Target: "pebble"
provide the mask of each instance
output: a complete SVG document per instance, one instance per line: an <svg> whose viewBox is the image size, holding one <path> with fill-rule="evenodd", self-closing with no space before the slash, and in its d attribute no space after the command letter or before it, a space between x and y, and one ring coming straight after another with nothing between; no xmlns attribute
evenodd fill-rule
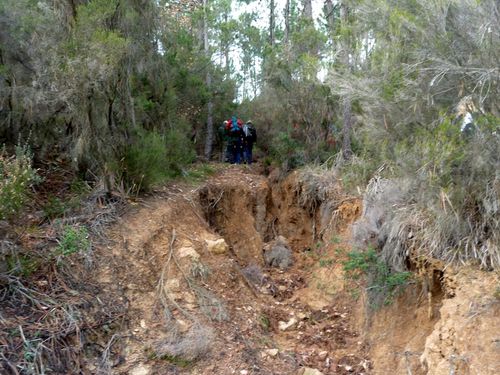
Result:
<svg viewBox="0 0 500 375"><path fill-rule="evenodd" d="M307 367L303 367L305 368L300 369L297 374L300 375L322 375L324 374L320 371L316 369Z"/></svg>
<svg viewBox="0 0 500 375"><path fill-rule="evenodd" d="M268 349L264 350L264 353L271 357L276 357L279 351L278 349L274 348L272 349Z"/></svg>
<svg viewBox="0 0 500 375"><path fill-rule="evenodd" d="M322 361L326 359L328 355L328 352L326 351L322 351L318 353L318 359Z"/></svg>
<svg viewBox="0 0 500 375"><path fill-rule="evenodd" d="M297 319L295 318L291 318L288 322L280 321L279 324L279 329L282 331L284 331L295 325L297 323Z"/></svg>
<svg viewBox="0 0 500 375"><path fill-rule="evenodd" d="M300 311L297 315L297 317L301 320L303 320L307 318L307 315L305 313L301 312Z"/></svg>

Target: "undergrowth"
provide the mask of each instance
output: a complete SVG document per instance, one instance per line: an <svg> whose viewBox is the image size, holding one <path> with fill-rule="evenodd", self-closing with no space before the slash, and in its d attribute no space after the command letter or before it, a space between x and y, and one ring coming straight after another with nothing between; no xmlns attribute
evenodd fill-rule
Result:
<svg viewBox="0 0 500 375"><path fill-rule="evenodd" d="M89 233L85 227L79 227L67 226L64 230L60 239L58 245L56 252L59 256L68 256L75 253L82 252L86 252L90 251L91 243L89 237Z"/></svg>
<svg viewBox="0 0 500 375"><path fill-rule="evenodd" d="M129 192L136 193L142 191L147 191L159 184L181 175L186 166L194 160L194 152L186 136L178 130L172 130L162 134L152 131L140 131L136 136L136 142L126 147L121 160L112 167Z"/></svg>
<svg viewBox="0 0 500 375"><path fill-rule="evenodd" d="M4 148L0 150L0 220L10 218L17 214L27 200L30 186L39 180L36 171L32 166L32 156L27 146L17 146L15 154L10 157Z"/></svg>
<svg viewBox="0 0 500 375"><path fill-rule="evenodd" d="M4 261L5 266L0 267L0 313L3 331L9 334L1 336L0 373L40 374L57 373L72 373L80 364L80 360L87 348L89 339L98 329L107 332L105 328L117 324L118 318L123 316L125 306L117 294L110 292L106 294L106 300L97 297L102 291L97 285L88 282L89 268L93 261L91 246L94 241L103 241L103 228L116 219L123 208L123 202L117 199L107 202L103 191L95 191L83 198L85 186L75 186L71 194L79 194L80 200L78 207L70 211L66 210L67 200L59 200L49 209L51 216L59 218L47 222L33 231L31 220L20 237L13 226L6 228L6 237L0 239L0 261ZM99 310L99 314L90 313Z"/></svg>
<svg viewBox="0 0 500 375"><path fill-rule="evenodd" d="M285 171L289 171L306 164L305 151L302 144L297 140L292 137L290 133L284 132L279 132L274 139L273 143L270 147L270 155L281 167Z"/></svg>
<svg viewBox="0 0 500 375"><path fill-rule="evenodd" d="M394 299L402 289L405 286L411 281L411 272L398 272L391 269L379 256L374 249L369 248L365 251L352 251L347 254L348 259L343 262L343 267L346 277L351 280L358 281L365 279L367 284L366 289L368 295L369 305L374 308L378 308L382 305L387 305L392 303Z"/></svg>
<svg viewBox="0 0 500 375"><path fill-rule="evenodd" d="M404 260L412 250L452 263L463 263L472 262L489 271L500 266L500 119L490 116L480 116L475 119L474 132L466 134L447 116L432 128L417 128L410 134L406 134L390 148L381 147L376 152L374 144L366 148L372 152L339 166L345 187L352 188L368 185L365 195L371 199L364 202L364 217L367 227L365 240L383 250L383 256L391 267L400 270L404 269ZM391 199L390 208L386 200Z"/></svg>

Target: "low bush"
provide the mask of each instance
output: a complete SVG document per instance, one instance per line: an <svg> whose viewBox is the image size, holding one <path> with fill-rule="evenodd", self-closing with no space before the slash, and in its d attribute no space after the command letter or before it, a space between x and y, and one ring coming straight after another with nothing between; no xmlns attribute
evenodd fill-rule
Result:
<svg viewBox="0 0 500 375"><path fill-rule="evenodd" d="M44 215L47 219L52 219L63 216L67 208L67 204L57 197L51 196L43 206L42 208Z"/></svg>
<svg viewBox="0 0 500 375"><path fill-rule="evenodd" d="M32 156L26 146L18 146L14 155L9 156L4 147L0 152L0 220L13 217L23 206L27 200L30 187L39 180L36 171L32 166Z"/></svg>
<svg viewBox="0 0 500 375"><path fill-rule="evenodd" d="M384 169L378 169L366 191L363 218L356 225L355 235L366 243L381 249L383 258L395 269L403 270L406 257L413 251L449 262L462 263L473 261L485 269L500 268L500 150L499 119L491 116L477 116L473 133L464 134L451 119L445 118L433 128L416 130L411 136L396 143L391 156L384 165ZM350 174L356 173L347 166L343 173Z"/></svg>
<svg viewBox="0 0 500 375"><path fill-rule="evenodd" d="M281 132L275 137L274 142L270 147L270 154L272 155L273 159L277 161L285 171L288 171L304 165L306 161L303 146L300 142L294 139L289 133Z"/></svg>
<svg viewBox="0 0 500 375"><path fill-rule="evenodd" d="M391 269L380 257L374 249L369 248L365 251L354 251L347 253L348 259L343 262L344 271L347 278L353 280L358 280L362 278L366 278L367 282L366 288L370 305L372 307L378 307L384 304L391 304L394 298L411 279L411 272L398 272Z"/></svg>
<svg viewBox="0 0 500 375"><path fill-rule="evenodd" d="M57 255L62 256L68 256L75 253L84 252L89 252L91 248L91 242L89 238L89 234L86 228L82 227L67 226L64 230L61 237L58 242L59 242L57 249Z"/></svg>
<svg viewBox="0 0 500 375"><path fill-rule="evenodd" d="M140 131L135 138L135 141L127 147L118 167L118 172L128 189L135 192L149 190L156 185L182 174L183 168L194 160L194 152L186 136L181 131L171 130L163 135L153 131Z"/></svg>
<svg viewBox="0 0 500 375"><path fill-rule="evenodd" d="M28 277L38 270L40 266L40 260L36 258L30 254L19 254L16 252L11 254L6 257L7 268L8 272L18 276Z"/></svg>

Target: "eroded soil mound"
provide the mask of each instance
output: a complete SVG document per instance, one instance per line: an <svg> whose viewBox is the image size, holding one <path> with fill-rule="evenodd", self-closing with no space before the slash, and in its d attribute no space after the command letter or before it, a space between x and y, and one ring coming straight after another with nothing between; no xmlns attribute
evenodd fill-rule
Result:
<svg viewBox="0 0 500 375"><path fill-rule="evenodd" d="M374 310L362 289L367 285L345 281L343 262L351 248L351 224L362 214L361 200L343 195L334 177L309 171L295 172L283 178L276 174L267 178L247 169L228 167L199 187L173 186L139 204L108 232L114 244L100 248L96 254L96 283L103 291L95 296L102 305L113 303L124 311L122 320L87 338L88 360L84 365L85 373L146 374L365 374L487 374L494 374L498 366L499 299L495 294L498 287L498 275L466 269L457 271L429 259L408 259L415 276L406 289L387 306Z"/></svg>
<svg viewBox="0 0 500 375"><path fill-rule="evenodd" d="M112 373L151 374L187 373L192 374L293 374L302 368L314 368L326 373L367 373L370 365L354 323L353 300L345 297L340 263L335 260L335 251L344 245L347 223L356 218L360 210L359 202L336 195L336 186L331 186L332 196L307 191L298 175L292 174L283 181L269 182L268 178L230 166L199 188L173 186L163 195L148 200L124 217L109 233L115 244L99 250L98 283L106 287L99 299L106 301L108 295L121 295L128 310L121 327L110 327L110 332L94 338L97 346L107 350L87 363L88 372L109 369ZM280 235L285 238L294 261L285 270L266 264L262 250ZM330 205L327 214L338 220L323 220L317 208L326 202Z"/></svg>

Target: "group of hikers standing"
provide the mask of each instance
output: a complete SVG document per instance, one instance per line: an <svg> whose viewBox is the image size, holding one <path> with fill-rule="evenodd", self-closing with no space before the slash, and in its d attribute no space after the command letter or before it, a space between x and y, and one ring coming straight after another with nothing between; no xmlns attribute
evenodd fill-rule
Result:
<svg viewBox="0 0 500 375"><path fill-rule="evenodd" d="M249 166L252 162L252 152L253 146L257 139L256 129L250 120L245 123L236 116L232 116L229 120L224 121L223 125L220 127L219 131L224 142L222 144L223 149L222 150L225 161L235 164L247 163Z"/></svg>

